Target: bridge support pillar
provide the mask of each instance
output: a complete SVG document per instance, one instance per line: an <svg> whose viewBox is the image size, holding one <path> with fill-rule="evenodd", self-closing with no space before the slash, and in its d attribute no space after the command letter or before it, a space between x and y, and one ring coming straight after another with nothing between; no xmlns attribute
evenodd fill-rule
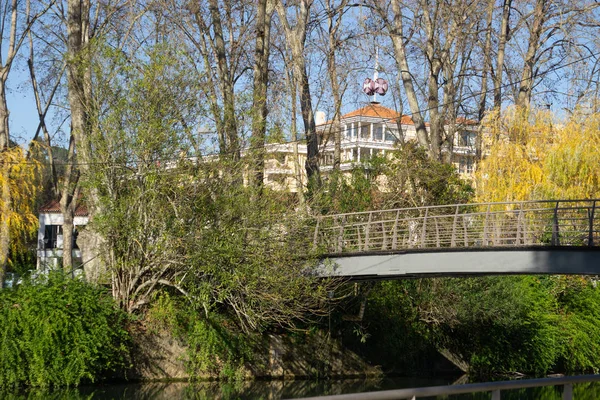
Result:
<svg viewBox="0 0 600 400"><path fill-rule="evenodd" d="M500 390L495 390L493 391L492 392L492 396L491 400L501 400L501 394Z"/></svg>

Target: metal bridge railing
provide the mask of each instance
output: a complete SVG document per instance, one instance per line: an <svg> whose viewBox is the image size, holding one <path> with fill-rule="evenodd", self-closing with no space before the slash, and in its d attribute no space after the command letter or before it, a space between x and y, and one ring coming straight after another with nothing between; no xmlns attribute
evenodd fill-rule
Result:
<svg viewBox="0 0 600 400"><path fill-rule="evenodd" d="M547 386L563 386L562 395L563 400L573 400L573 385L581 383L596 382L600 381L600 375L583 375L577 376L523 380L457 385L428 387L392 390L327 396L321 396L305 398L304 400L377 400L408 399L415 400L419 398L437 396L446 396L460 394L468 394L484 392L491 392L491 400L500 400L502 391L507 390L542 387Z"/></svg>
<svg viewBox="0 0 600 400"><path fill-rule="evenodd" d="M600 246L600 212L596 209L600 204L600 200L557 200L447 205L386 210L319 216L314 233L314 246L329 254L403 250L425 248L466 248L538 246Z"/></svg>

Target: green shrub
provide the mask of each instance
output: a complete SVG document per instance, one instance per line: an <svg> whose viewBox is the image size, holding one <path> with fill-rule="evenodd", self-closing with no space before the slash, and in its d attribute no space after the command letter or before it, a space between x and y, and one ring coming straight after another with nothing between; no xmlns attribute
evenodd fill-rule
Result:
<svg viewBox="0 0 600 400"><path fill-rule="evenodd" d="M225 380L238 380L243 379L244 367L245 363L251 362L255 363L254 355L260 346L260 335L246 334L242 332L235 326L234 321L214 311L207 319L204 313L200 313L191 305L178 296L171 296L167 291L162 291L157 295L145 316L147 324L154 333L165 331L183 341L188 347L188 353L187 368L192 379L204 378L208 376L218 377Z"/></svg>
<svg viewBox="0 0 600 400"><path fill-rule="evenodd" d="M59 274L53 274L42 282L39 278L35 283L26 282L15 288L0 291L0 387L23 385L40 387L77 385L81 382L93 382L125 367L128 356L128 334L124 327L126 321L124 314L115 307L113 300L102 288L95 287L79 280L66 278Z"/></svg>

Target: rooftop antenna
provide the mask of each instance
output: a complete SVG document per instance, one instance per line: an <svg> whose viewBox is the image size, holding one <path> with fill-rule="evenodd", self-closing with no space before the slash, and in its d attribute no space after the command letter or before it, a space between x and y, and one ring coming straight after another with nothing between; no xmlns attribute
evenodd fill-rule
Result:
<svg viewBox="0 0 600 400"><path fill-rule="evenodd" d="M369 96L373 96L371 103L374 104L380 104L377 100L377 95L385 96L388 88L388 82L383 79L378 77L378 70L379 66L378 57L378 48L376 48L375 62L375 66L374 70L373 79L366 78L363 84L363 92Z"/></svg>
<svg viewBox="0 0 600 400"><path fill-rule="evenodd" d="M373 77L373 81L377 82L378 76L378 70L379 66L378 59L378 47L376 48L375 65ZM375 91L375 92L373 95L372 103L377 104L378 104L377 99L377 91Z"/></svg>

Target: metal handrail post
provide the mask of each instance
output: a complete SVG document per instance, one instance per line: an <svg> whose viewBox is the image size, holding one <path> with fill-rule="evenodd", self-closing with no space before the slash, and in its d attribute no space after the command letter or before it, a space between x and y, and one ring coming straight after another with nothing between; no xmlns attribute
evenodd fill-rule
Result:
<svg viewBox="0 0 600 400"><path fill-rule="evenodd" d="M595 209L596 203L595 199L592 203L592 207L589 214L589 227L588 242L588 246L593 246L594 238L594 223Z"/></svg>
<svg viewBox="0 0 600 400"><path fill-rule="evenodd" d="M485 216L484 226L483 233L483 244L484 246L488 246L488 220L490 212L491 205L488 204L487 210Z"/></svg>
<svg viewBox="0 0 600 400"><path fill-rule="evenodd" d="M366 227L365 238L365 245L364 250L367 251L369 250L370 240L370 231L372 220L372 213L373 212L369 213L369 217L368 222Z"/></svg>
<svg viewBox="0 0 600 400"><path fill-rule="evenodd" d="M524 227L522 226L524 221L523 212L523 203L520 204L520 209L517 218L517 226L516 241L516 245L518 245L522 243L520 242L523 230ZM524 244L524 239L523 242Z"/></svg>
<svg viewBox="0 0 600 400"><path fill-rule="evenodd" d="M397 248L397 228L398 224L399 216L400 211L397 211L393 228L392 246L392 250L396 250Z"/></svg>
<svg viewBox="0 0 600 400"><path fill-rule="evenodd" d="M428 213L429 209L427 208L426 208L422 226L421 239L421 248L425 248L426 228Z"/></svg>
<svg viewBox="0 0 600 400"><path fill-rule="evenodd" d="M456 226L458 215L459 209L459 205L456 206L456 211L454 217L452 232L451 242L450 247L455 247L455 242L456 236L455 238L456 232Z"/></svg>
<svg viewBox="0 0 600 400"><path fill-rule="evenodd" d="M556 202L556 205L554 209L553 219L552 234L552 245L555 246L559 246L560 244L559 231L558 216L558 212L559 202Z"/></svg>

